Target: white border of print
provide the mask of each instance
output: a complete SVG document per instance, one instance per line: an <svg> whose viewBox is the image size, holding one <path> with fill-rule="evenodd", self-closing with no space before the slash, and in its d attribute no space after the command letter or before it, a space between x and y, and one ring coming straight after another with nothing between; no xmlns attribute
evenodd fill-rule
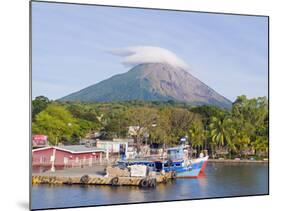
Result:
<svg viewBox="0 0 281 211"><path fill-rule="evenodd" d="M0 91L1 101L0 113L1 164L1 172L0 176L1 186L0 192L1 196L0 210L28 210L29 182L29 157L28 159L29 146L28 142L29 138L29 45L29 4L28 0L11 0L1 2L0 13L1 28L0 51L1 60L0 65ZM67 2L143 7L218 12L245 14L270 15L270 118L271 122L270 135L270 196L246 197L174 202L142 204L68 209L73 211L94 209L101 211L108 210L137 211L146 209L165 210L214 210L218 211L223 210L233 211L242 210L276 210L279 204L278 200L280 196L280 168L278 164L279 149L281 149L281 141L278 139L280 135L279 133L281 100L279 91L280 85L280 44L281 30L279 20L281 20L280 7L278 7L278 1L270 0L247 0L188 0L184 1L180 0L133 0L67 0Z"/></svg>

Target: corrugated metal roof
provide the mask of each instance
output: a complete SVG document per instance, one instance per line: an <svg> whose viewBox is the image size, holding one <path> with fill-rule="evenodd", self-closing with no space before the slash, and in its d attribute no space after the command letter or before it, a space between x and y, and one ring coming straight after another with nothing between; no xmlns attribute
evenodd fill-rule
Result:
<svg viewBox="0 0 281 211"><path fill-rule="evenodd" d="M87 147L84 145L68 145L66 146L60 146L56 147L59 148L75 152L85 152L94 151L92 152L97 151L103 151L105 150L100 148L94 147Z"/></svg>
<svg viewBox="0 0 281 211"><path fill-rule="evenodd" d="M31 151L34 152L50 149L54 148L58 150L66 151L72 153L87 153L102 152L106 152L105 150L100 148L94 147L87 147L83 145L70 145L66 146L51 146L45 147L34 149Z"/></svg>

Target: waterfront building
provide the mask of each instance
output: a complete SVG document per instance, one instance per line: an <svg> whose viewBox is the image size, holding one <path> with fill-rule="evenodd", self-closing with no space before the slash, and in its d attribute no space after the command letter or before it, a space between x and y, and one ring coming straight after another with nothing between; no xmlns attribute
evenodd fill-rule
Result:
<svg viewBox="0 0 281 211"><path fill-rule="evenodd" d="M128 145L129 141L128 140L116 139L114 140L97 140L96 143L96 147L102 149L106 151L106 158L109 159L109 157L114 158L121 157L128 157Z"/></svg>
<svg viewBox="0 0 281 211"><path fill-rule="evenodd" d="M35 149L32 150L32 167L59 168L80 167L87 166L91 166L95 164L95 163L99 163L103 161L105 156L105 150L99 148L93 147L88 147L84 145L70 145L68 146L52 146Z"/></svg>

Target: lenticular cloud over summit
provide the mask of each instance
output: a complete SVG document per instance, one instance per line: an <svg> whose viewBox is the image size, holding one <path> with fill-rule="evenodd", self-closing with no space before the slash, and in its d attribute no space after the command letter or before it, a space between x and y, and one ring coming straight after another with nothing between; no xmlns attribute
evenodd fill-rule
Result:
<svg viewBox="0 0 281 211"><path fill-rule="evenodd" d="M166 49L158 47L150 46L132 46L134 47L130 47L118 49L114 49L110 51L111 54L123 57L122 64L126 65L127 66L134 66L139 64L148 63L164 63L172 65L172 66L182 68L186 70L188 69L188 65L174 53Z"/></svg>

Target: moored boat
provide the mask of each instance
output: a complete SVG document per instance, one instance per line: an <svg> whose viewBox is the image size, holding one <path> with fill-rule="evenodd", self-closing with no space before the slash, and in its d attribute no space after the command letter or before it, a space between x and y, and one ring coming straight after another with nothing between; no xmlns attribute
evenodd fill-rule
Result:
<svg viewBox="0 0 281 211"><path fill-rule="evenodd" d="M207 161L209 157L208 155L204 156L201 152L199 158L191 159L189 158L188 151L184 149L183 145L178 147L170 148L167 149L167 155L168 159L173 161L181 159L182 160L182 164L181 168L176 168L177 177L188 178L196 178L202 174L203 174L207 164Z"/></svg>
<svg viewBox="0 0 281 211"><path fill-rule="evenodd" d="M198 158L194 159L188 159L184 152L183 147L176 147L172 148L168 148L167 151L167 158L163 159L140 159L126 160L122 160L117 163L120 165L127 166L127 167L131 165L144 165L148 166L150 171L160 172L164 171L165 172L175 172L177 178L196 178L201 175L204 171L207 164L208 156L202 156Z"/></svg>

